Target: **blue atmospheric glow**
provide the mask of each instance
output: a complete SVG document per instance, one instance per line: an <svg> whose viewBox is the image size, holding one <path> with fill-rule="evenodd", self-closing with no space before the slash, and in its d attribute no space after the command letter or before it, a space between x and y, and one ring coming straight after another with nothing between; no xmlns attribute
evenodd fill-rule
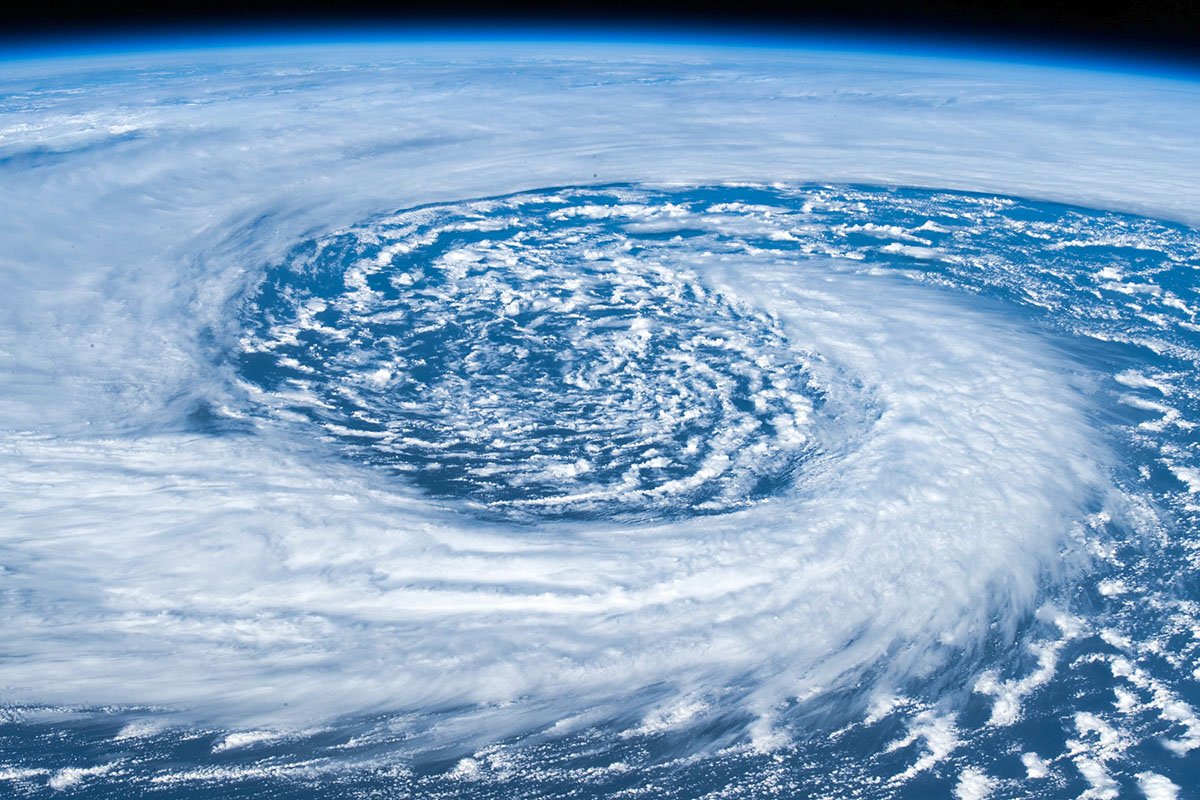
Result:
<svg viewBox="0 0 1200 800"><path fill-rule="evenodd" d="M712 48L792 51L796 50L986 61L996 63L1139 74L1189 81L1200 79L1200 68L1191 60L1168 54L1032 38L1012 38L983 34L964 36L889 32L816 26L783 31L765 26L715 26L702 24L640 25L595 22L584 25L525 21L515 25L493 20L471 25L425 22L402 23L383 21L369 27L347 22L261 26L220 24L134 28L123 34L76 32L57 36L45 34L0 40L0 61L54 58L118 57L139 54L175 55L189 51L337 46L436 47L463 45L511 46L599 46L607 48Z"/></svg>

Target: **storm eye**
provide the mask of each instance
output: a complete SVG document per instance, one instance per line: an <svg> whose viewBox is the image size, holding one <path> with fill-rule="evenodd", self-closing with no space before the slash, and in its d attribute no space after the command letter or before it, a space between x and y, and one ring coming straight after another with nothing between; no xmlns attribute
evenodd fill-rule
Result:
<svg viewBox="0 0 1200 800"><path fill-rule="evenodd" d="M491 203L427 208L398 214L304 245L269 275L245 308L249 322L238 359L241 372L279 416L304 420L353 459L389 469L431 496L462 501L477 513L511 519L566 518L660 519L727 511L760 501L786 488L799 463L815 452L810 430L822 399L811 382L803 354L772 315L700 278L681 256L697 249L665 241L656 227L631 229L630 209L599 198L541 198L513 208Z"/></svg>

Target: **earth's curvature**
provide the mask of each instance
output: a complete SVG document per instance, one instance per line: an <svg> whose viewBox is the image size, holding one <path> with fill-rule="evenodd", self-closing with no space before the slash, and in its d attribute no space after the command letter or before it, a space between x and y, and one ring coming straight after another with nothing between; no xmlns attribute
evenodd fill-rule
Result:
<svg viewBox="0 0 1200 800"><path fill-rule="evenodd" d="M0 64L0 702L0 794L90 797L1188 797L1200 781L1200 229L1200 85L1193 76L848 50L646 45L402 42L30 58Z"/></svg>

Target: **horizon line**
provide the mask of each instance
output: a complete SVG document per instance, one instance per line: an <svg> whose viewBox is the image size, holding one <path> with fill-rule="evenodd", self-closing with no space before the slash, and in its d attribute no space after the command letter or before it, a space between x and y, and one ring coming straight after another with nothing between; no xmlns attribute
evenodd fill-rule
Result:
<svg viewBox="0 0 1200 800"><path fill-rule="evenodd" d="M904 30L888 32L870 25L857 28L832 24L796 26L782 32L763 25L700 23L583 23L578 21L504 22L473 21L466 24L389 21L333 22L313 21L130 25L123 28L76 29L65 33L36 33L0 35L0 63L86 57L269 48L392 45L570 45L680 47L790 51L833 51L883 55L936 57L1033 66L1084 69L1190 80L1200 80L1200 58L1188 59L1170 51L1150 53L1146 44L1104 45L1086 39L1047 35L1024 37L1009 34Z"/></svg>

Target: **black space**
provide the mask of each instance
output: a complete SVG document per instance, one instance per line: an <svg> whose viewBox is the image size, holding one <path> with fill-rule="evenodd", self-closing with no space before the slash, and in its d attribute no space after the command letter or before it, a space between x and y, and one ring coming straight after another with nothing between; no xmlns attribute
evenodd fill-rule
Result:
<svg viewBox="0 0 1200 800"><path fill-rule="evenodd" d="M628 5L592 0L563 0L559 2L487 2L464 0L418 3L359 0L298 0L286 3L281 0L161 0L154 4L132 0L103 0L85 5L76 0L9 0L0 19L0 43L26 43L47 37L190 33L235 26L242 29L309 28L319 32L331 26L463 26L517 28L566 24L582 32L632 25L670 33L751 36L762 33L784 36L828 31L849 34L952 37L1000 45L1018 44L1051 49L1081 49L1200 64L1200 0L1143 0L1112 3L1078 0L827 0L821 3L810 0L726 0L718 7L651 0Z"/></svg>

